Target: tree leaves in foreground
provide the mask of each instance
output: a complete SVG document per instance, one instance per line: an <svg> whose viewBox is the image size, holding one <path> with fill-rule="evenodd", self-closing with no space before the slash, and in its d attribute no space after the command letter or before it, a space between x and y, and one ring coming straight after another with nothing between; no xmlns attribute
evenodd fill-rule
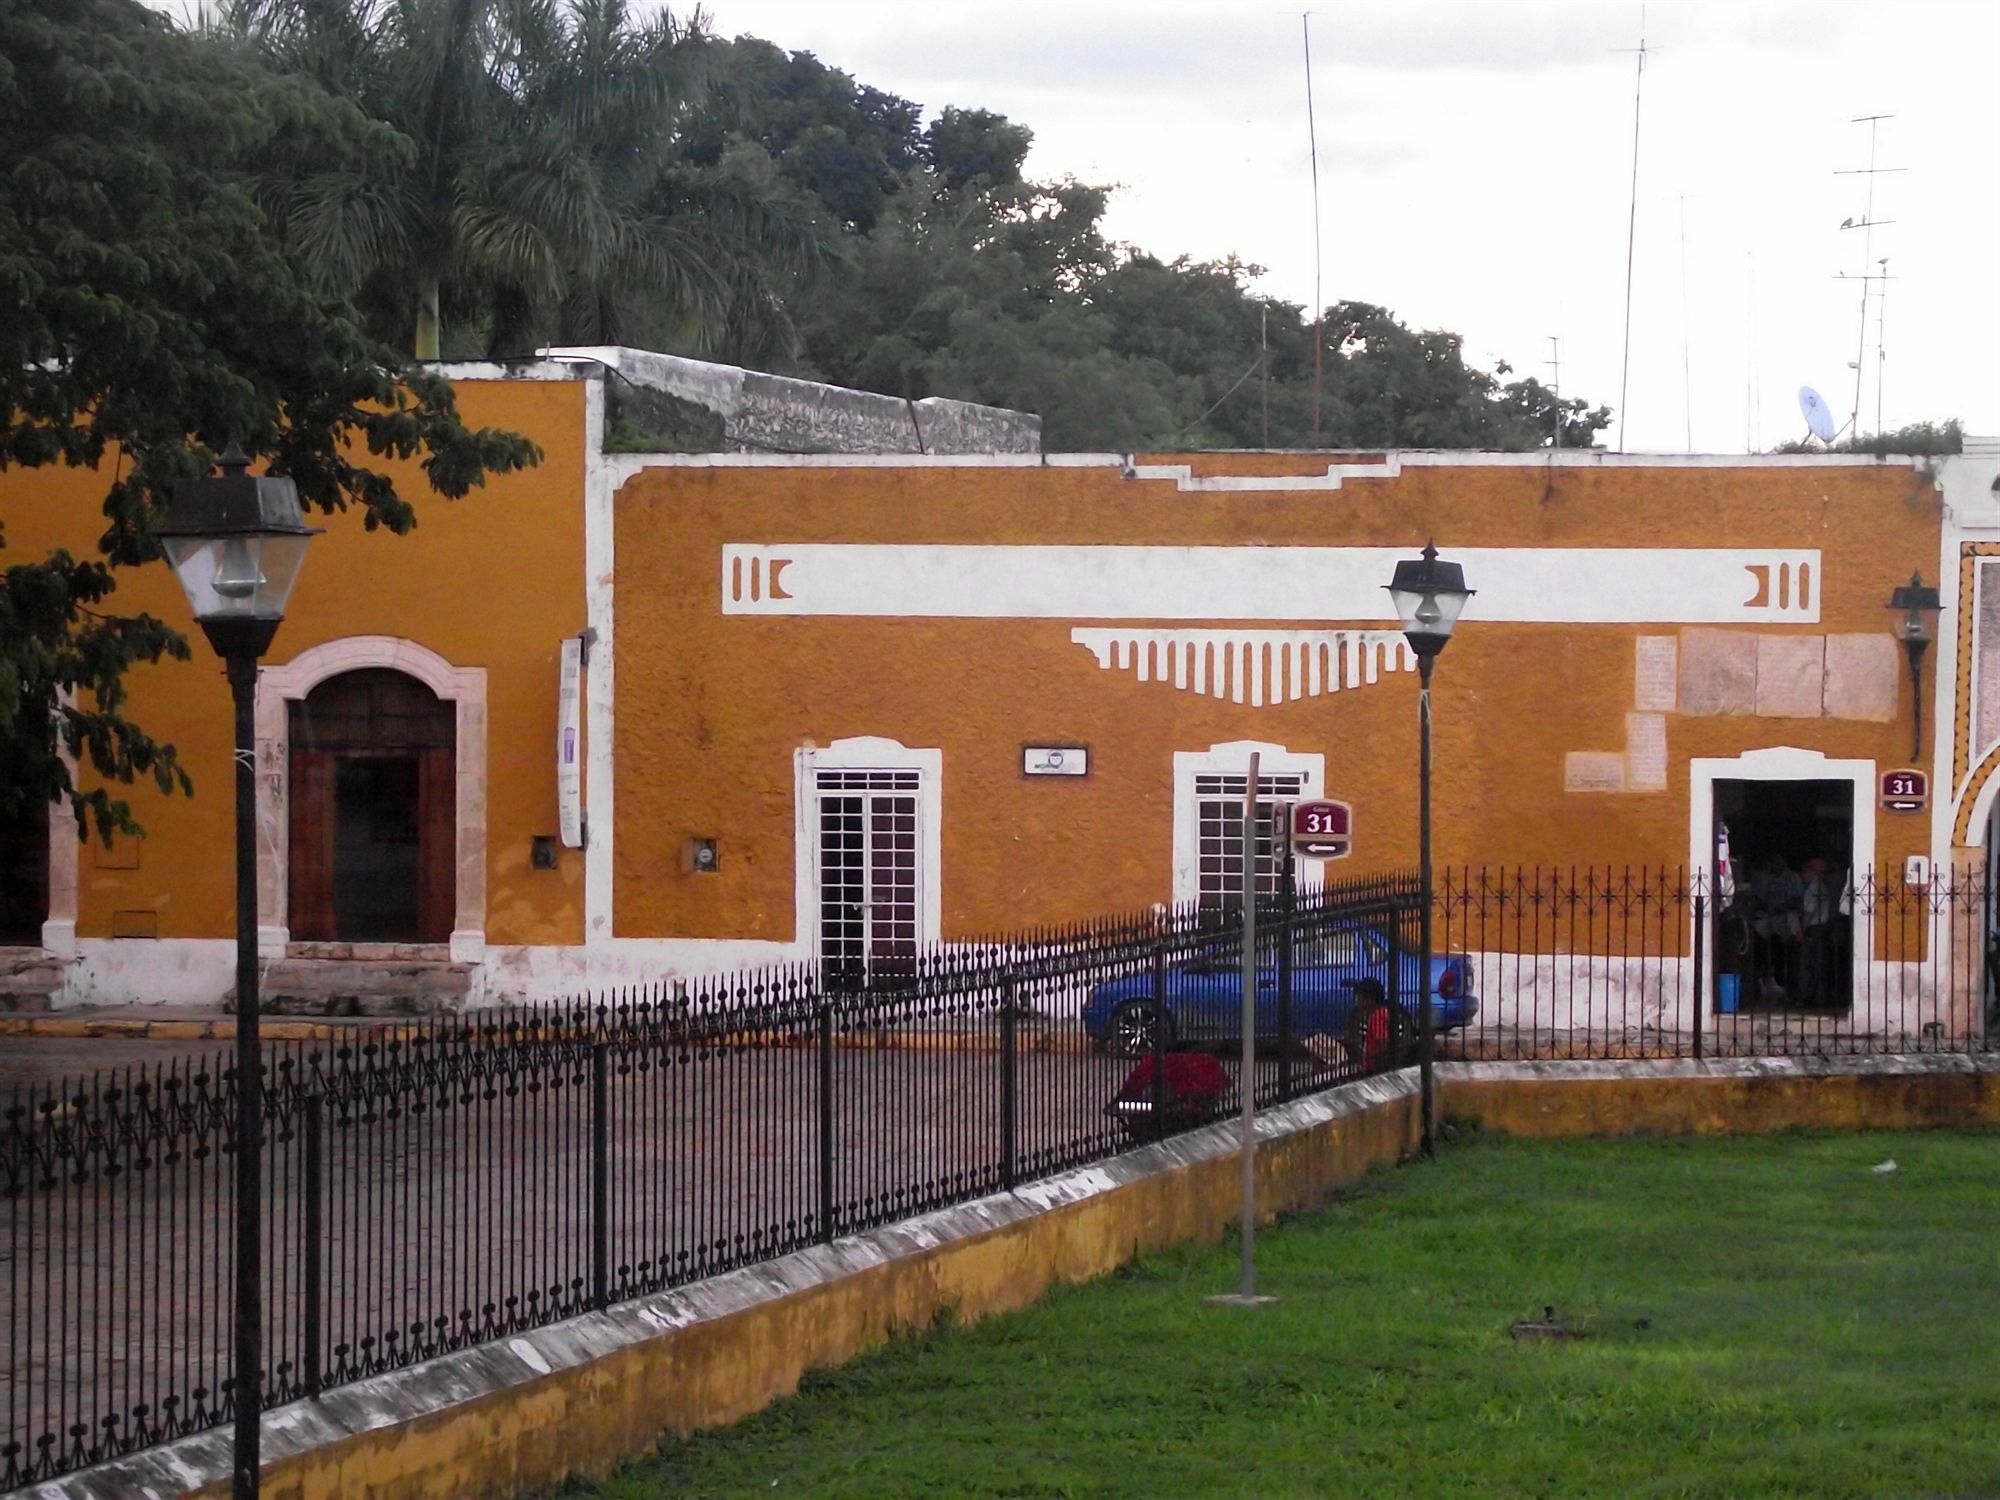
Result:
<svg viewBox="0 0 2000 1500"><path fill-rule="evenodd" d="M136 829L128 804L110 790L145 775L165 792L191 786L173 751L125 717L127 672L134 664L188 656L186 637L153 616L115 611L115 569L158 557L149 529L177 482L206 471L212 454L233 439L297 482L302 503L316 510L363 509L366 526L408 531L416 513L377 460L418 459L434 492L460 497L486 476L537 461L535 445L515 435L464 426L444 381L400 370L390 351L366 337L350 305L317 292L273 231L241 167L288 163L367 175L407 159L408 142L319 90L260 70L235 51L183 33L135 0L0 0L0 470L59 464L95 469L105 485L99 557L59 551L0 573L0 819L64 798L103 835ZM86 789L74 783L60 751L79 758L105 784Z"/></svg>

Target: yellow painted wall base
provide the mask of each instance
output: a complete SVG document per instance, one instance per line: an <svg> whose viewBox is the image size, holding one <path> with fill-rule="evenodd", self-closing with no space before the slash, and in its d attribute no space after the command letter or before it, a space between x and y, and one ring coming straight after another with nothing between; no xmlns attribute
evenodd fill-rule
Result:
<svg viewBox="0 0 2000 1500"><path fill-rule="evenodd" d="M1026 1306L1056 1284L1105 1275L1144 1250L1221 1237L1234 1224L1240 1191L1239 1159L1230 1147L1234 1124L1156 1149L1184 1159L982 1233L907 1252L793 1295L759 1300L733 1313L672 1329L541 1379L267 1461L261 1492L271 1500L514 1495L576 1475L605 1473L619 1460L649 1450L663 1431L686 1433L735 1421L794 1391L807 1370L841 1363L902 1331L927 1327L947 1310L966 1321ZM1375 1101L1259 1143L1259 1216L1292 1212L1326 1203L1343 1186L1410 1153L1417 1139L1418 1109L1412 1078L1349 1086L1371 1091ZM206 1497L227 1495L225 1481L197 1491Z"/></svg>
<svg viewBox="0 0 2000 1500"><path fill-rule="evenodd" d="M727 1425L794 1391L807 1370L837 1364L950 1311L968 1321L1026 1306L1057 1284L1102 1276L1144 1250L1221 1238L1234 1222L1239 1183L1233 1124L1202 1131L1065 1176L413 1368L266 1415L264 1493L276 1500L515 1495L609 1468L652 1447L659 1434ZM1441 1113L1498 1132L1533 1137L2000 1125L2000 1059L1944 1057L1643 1063L1470 1063L1439 1068ZM1318 1207L1370 1170L1408 1156L1418 1139L1417 1079L1412 1072L1357 1083L1271 1112L1257 1152L1260 1210L1267 1216ZM224 1429L95 1467L34 1491L85 1500L136 1493L226 1495L229 1435Z"/></svg>
<svg viewBox="0 0 2000 1500"><path fill-rule="evenodd" d="M1938 1066L1908 1066L1903 1059L1883 1059L1883 1066L1834 1071L1812 1068L1774 1070L1769 1063L1684 1064L1664 1073L1655 1065L1527 1065L1535 1076L1524 1076L1522 1065L1470 1065L1440 1068L1441 1104L1446 1117L1505 1134L1540 1138L1645 1134L1767 1133L1790 1129L1893 1130L2000 1125L2000 1073L1956 1056L1915 1061Z"/></svg>

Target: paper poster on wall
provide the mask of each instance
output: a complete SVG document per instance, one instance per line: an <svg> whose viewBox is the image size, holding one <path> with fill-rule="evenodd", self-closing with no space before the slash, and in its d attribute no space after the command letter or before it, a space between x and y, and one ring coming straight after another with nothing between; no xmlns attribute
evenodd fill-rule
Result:
<svg viewBox="0 0 2000 1500"><path fill-rule="evenodd" d="M565 848L582 847L580 716L582 641L573 637L563 641L561 649L556 757L560 841Z"/></svg>

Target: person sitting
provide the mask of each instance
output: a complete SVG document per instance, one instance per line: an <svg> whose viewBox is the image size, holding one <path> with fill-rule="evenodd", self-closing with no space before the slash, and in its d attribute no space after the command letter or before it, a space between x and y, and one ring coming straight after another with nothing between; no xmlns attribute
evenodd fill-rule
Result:
<svg viewBox="0 0 2000 1500"><path fill-rule="evenodd" d="M1402 1012L1387 1001L1382 983L1371 976L1359 979L1354 986L1354 1004L1345 1045L1350 1059L1363 1074L1370 1074L1400 1066L1406 1046L1408 1026Z"/></svg>

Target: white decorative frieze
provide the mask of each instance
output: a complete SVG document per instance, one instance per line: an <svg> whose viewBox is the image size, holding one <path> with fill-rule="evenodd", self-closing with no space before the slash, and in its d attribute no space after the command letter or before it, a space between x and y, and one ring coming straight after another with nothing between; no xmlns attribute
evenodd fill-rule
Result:
<svg viewBox="0 0 2000 1500"><path fill-rule="evenodd" d="M1416 657L1399 631L1294 631L1207 629L1147 629L1076 627L1071 631L1071 641L1090 650L1101 668L1131 672L1142 682L1162 682L1178 689L1254 707L1296 700L1373 684L1390 673L1416 671Z"/></svg>
<svg viewBox="0 0 2000 1500"><path fill-rule="evenodd" d="M721 549L720 589L722 613L805 616L1390 623L1394 617L1384 583L1415 548L1363 547L729 543ZM1466 620L1548 623L1811 624L1820 620L1820 553L1814 548L1447 548L1477 592L1464 611Z"/></svg>

